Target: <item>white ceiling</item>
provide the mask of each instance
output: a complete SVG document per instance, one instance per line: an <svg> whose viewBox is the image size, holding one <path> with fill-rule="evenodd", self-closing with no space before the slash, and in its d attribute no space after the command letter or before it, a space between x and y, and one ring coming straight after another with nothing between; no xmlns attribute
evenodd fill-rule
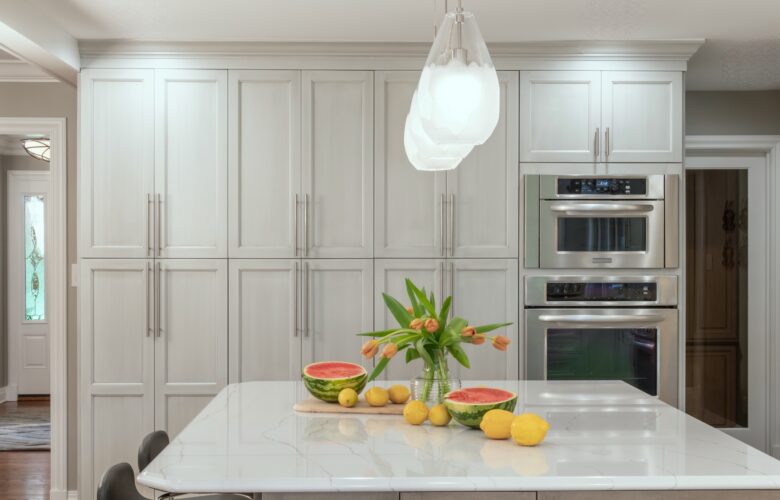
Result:
<svg viewBox="0 0 780 500"><path fill-rule="evenodd" d="M705 38L721 41L703 50L701 57L691 63L691 88L755 89L780 88L777 69L780 64L777 48L780 22L780 0L464 0L465 9L474 11L487 42L562 40L599 40ZM28 0L77 39L99 39L203 41L426 41L431 39L433 21L441 16L445 0Z"/></svg>

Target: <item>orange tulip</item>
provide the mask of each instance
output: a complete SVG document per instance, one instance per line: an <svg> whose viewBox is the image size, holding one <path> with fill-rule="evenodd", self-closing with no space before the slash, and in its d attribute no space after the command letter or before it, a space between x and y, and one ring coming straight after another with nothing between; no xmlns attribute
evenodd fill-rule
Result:
<svg viewBox="0 0 780 500"><path fill-rule="evenodd" d="M418 330L422 329L423 325L424 325L423 320L419 318L414 318L410 323L409 327L414 330Z"/></svg>
<svg viewBox="0 0 780 500"><path fill-rule="evenodd" d="M476 329L472 326L467 326L462 329L461 334L464 337L473 337L476 333Z"/></svg>
<svg viewBox="0 0 780 500"><path fill-rule="evenodd" d="M506 337L501 335L497 335L491 339L493 347L501 351L506 351L511 341L510 339Z"/></svg>
<svg viewBox="0 0 780 500"><path fill-rule="evenodd" d="M486 336L483 334L476 334L472 337L472 343L475 345L479 345L483 344L486 340Z"/></svg>
<svg viewBox="0 0 780 500"><path fill-rule="evenodd" d="M369 359L375 356L378 350L378 342L372 339L366 342L363 346L361 350L362 355L367 359Z"/></svg>
<svg viewBox="0 0 780 500"><path fill-rule="evenodd" d="M424 326L427 332L429 333L433 333L437 331L439 327L439 323L436 319L430 318L426 320L425 321Z"/></svg>
<svg viewBox="0 0 780 500"><path fill-rule="evenodd" d="M388 343L384 348L382 352L382 357L389 359L393 357L398 351L397 345L393 343Z"/></svg>

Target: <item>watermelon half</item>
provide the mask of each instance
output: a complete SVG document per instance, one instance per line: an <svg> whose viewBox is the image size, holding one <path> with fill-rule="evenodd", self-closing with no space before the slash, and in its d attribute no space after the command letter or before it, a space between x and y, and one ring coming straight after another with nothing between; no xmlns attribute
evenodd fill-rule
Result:
<svg viewBox="0 0 780 500"><path fill-rule="evenodd" d="M334 403L338 402L338 393L345 388L352 388L359 394L365 386L368 375L366 370L360 365L347 362L327 361L314 363L305 366L302 374L303 382L307 389L314 397L323 401Z"/></svg>
<svg viewBox="0 0 780 500"><path fill-rule="evenodd" d="M483 417L489 410L501 409L513 412L517 402L517 395L512 392L497 388L478 387L455 390L447 394L443 402L452 417L461 424L478 430Z"/></svg>

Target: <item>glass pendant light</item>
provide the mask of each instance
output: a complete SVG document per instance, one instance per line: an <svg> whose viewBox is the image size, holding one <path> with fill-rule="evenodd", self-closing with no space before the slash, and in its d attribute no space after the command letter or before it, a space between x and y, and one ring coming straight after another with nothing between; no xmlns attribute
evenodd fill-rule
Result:
<svg viewBox="0 0 780 500"><path fill-rule="evenodd" d="M47 138L27 138L21 140L23 147L28 154L34 158L44 161L49 162L51 157L50 146L50 140Z"/></svg>
<svg viewBox="0 0 780 500"><path fill-rule="evenodd" d="M404 146L408 159L416 169L426 171L436 171L455 169L474 147L468 144L464 145L457 144L453 145L438 145L429 138L422 127L417 108L417 92L415 92L410 109L406 119L404 133Z"/></svg>

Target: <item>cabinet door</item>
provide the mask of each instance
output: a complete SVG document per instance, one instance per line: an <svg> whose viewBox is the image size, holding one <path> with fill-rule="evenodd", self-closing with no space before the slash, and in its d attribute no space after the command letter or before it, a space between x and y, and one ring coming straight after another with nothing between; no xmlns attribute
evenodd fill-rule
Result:
<svg viewBox="0 0 780 500"><path fill-rule="evenodd" d="M507 352L502 352L492 347L489 341L479 346L469 345L464 346L471 363L471 369L460 368L461 378L468 380L517 379L519 374L518 363L523 349L518 337L519 308L518 297L518 261L513 259L501 260L474 260L458 259L450 262L450 282L453 298L453 314L461 317L476 325L504 322L513 322L510 326L489 333L488 335L504 335L513 340Z"/></svg>
<svg viewBox="0 0 780 500"><path fill-rule="evenodd" d="M401 327L386 307L382 294L387 293L405 305L410 305L404 279L409 278L420 288L424 287L428 291L433 291L437 301L437 309L442 301L445 261L441 259L376 259L375 264L374 314L374 330L381 330ZM407 365L404 359L405 351L387 365L383 375L386 380L395 380L410 381L422 372L422 362L418 360Z"/></svg>
<svg viewBox="0 0 780 500"><path fill-rule="evenodd" d="M293 380L300 376L301 347L299 321L299 276L300 261L291 259L278 260L274 259L255 260L242 259L230 261L229 291L229 352L229 383L262 380Z"/></svg>
<svg viewBox="0 0 780 500"><path fill-rule="evenodd" d="M449 201L448 234L450 254L456 257L478 257L489 258L518 256L518 195L519 191L517 147L518 119L518 72L499 72L501 99L501 115L495 131L485 144L475 147L458 168L447 173L447 187L450 197Z"/></svg>
<svg viewBox="0 0 780 500"><path fill-rule="evenodd" d="M152 246L152 206L149 201L154 192L154 83L152 70L100 70L86 69L80 75L80 123L79 166L79 256L87 257L137 258L151 256Z"/></svg>
<svg viewBox="0 0 780 500"><path fill-rule="evenodd" d="M443 231L446 183L446 174L442 172L423 172L415 169L407 159L403 139L406 118L419 77L419 72L413 71L376 72L376 145L375 152L376 174L375 192L376 200L375 227L375 249L377 257L444 257L443 245L444 235Z"/></svg>
<svg viewBox="0 0 780 500"><path fill-rule="evenodd" d="M590 162L599 161L599 142L601 115L601 74L597 71L522 71L520 75L520 162Z"/></svg>
<svg viewBox="0 0 780 500"><path fill-rule="evenodd" d="M606 160L610 162L682 162L682 72L627 71L629 72L603 72L603 125L608 136L605 140L605 148Z"/></svg>
<svg viewBox="0 0 780 500"><path fill-rule="evenodd" d="M302 173L304 204L304 257L339 257L344 258L373 257L373 95L372 71L304 71L302 111L303 121Z"/></svg>
<svg viewBox="0 0 780 500"><path fill-rule="evenodd" d="M139 444L145 435L154 430L154 354L153 321L153 285L151 261L143 259L129 259L93 260L81 259L80 298L79 371L80 382L79 413L79 437L81 441L80 490L82 498L94 498L99 479L108 467L119 462L135 463Z"/></svg>
<svg viewBox="0 0 780 500"><path fill-rule="evenodd" d="M303 365L316 361L340 360L363 364L370 371L371 361L363 360L360 351L364 338L355 334L373 330L373 294L372 261L367 259L335 260L303 260L303 314L302 321Z"/></svg>
<svg viewBox="0 0 780 500"><path fill-rule="evenodd" d="M227 363L228 324L227 319L227 260L183 260L157 261L159 320L155 352L156 403L155 408L156 428L166 430L173 437L226 385L228 372Z"/></svg>
<svg viewBox="0 0 780 500"><path fill-rule="evenodd" d="M159 256L174 258L188 257L199 258L227 257L227 76L225 71L195 70L157 70L156 75L156 131L155 188L161 198L158 210Z"/></svg>
<svg viewBox="0 0 780 500"><path fill-rule="evenodd" d="M229 71L229 253L231 257L265 257L290 258L295 256L297 249L296 218L298 207L297 200L300 190L300 71Z"/></svg>

